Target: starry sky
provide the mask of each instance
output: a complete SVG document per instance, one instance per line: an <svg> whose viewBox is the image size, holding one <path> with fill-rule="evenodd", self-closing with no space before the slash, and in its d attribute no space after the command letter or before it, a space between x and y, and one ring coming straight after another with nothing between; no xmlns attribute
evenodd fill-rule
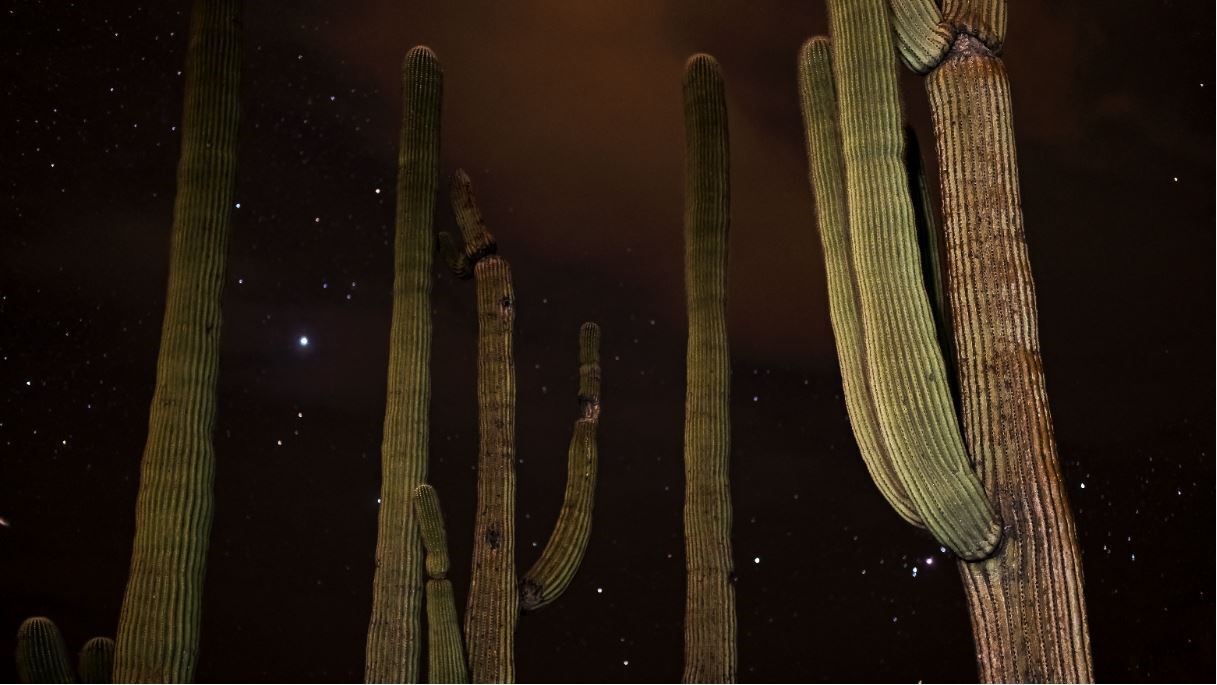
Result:
<svg viewBox="0 0 1217 685"><path fill-rule="evenodd" d="M216 506L204 601L200 681L360 681L371 594L388 337L400 57L415 43L434 47L445 69L442 170L468 169L501 252L513 265L517 298L519 567L534 561L558 512L575 403L577 326L586 319L602 324L604 393L598 498L592 540L580 574L557 604L519 621L517 665L521 681L674 681L680 679L684 572L681 521L685 315L682 284L682 62L693 51L714 53L726 72L734 174L729 317L733 365L733 484L741 681L972 681L976 674L962 590L952 563L933 540L903 524L871 485L851 436L840 389L798 112L794 58L804 38L827 30L820 2L403 2L248 3L241 139L218 390ZM1012 4L1005 60L1011 78L1028 241L1039 295L1042 351L1060 451L1082 546L1097 678L1108 681L1208 680L1214 677L1214 444L1213 279L1214 21L1211 5L1171 0L1106 2L1101 9L1030 0ZM35 613L54 617L74 652L93 634L113 635L129 562L134 502L161 330L189 2L161 3L14 2L4 10L0 193L0 654L11 654L18 622ZM468 583L476 445L473 286L443 273L436 261L431 478L444 502L460 606ZM919 78L904 74L907 115L928 142L928 114ZM16 677L11 662L0 659L0 681ZM453 224L442 203L436 226Z"/></svg>

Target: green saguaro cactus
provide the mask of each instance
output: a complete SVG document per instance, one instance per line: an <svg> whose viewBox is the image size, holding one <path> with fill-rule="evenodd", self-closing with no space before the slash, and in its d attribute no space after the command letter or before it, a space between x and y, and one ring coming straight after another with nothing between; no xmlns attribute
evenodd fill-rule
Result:
<svg viewBox="0 0 1217 685"><path fill-rule="evenodd" d="M726 323L726 278L729 218L729 159L726 103L721 68L711 56L699 53L687 61L683 83L684 112L686 133L684 234L685 238L685 277L688 320L686 402L684 443L685 483L684 523L686 558L686 589L683 678L685 682L734 682L736 671L736 622L730 535L732 520L729 477L730 439L729 401L730 365Z"/></svg>
<svg viewBox="0 0 1217 685"><path fill-rule="evenodd" d="M477 286L479 443L477 501L471 582L465 620L465 644L473 682L512 682L514 678L514 633L519 610L540 609L555 600L568 587L584 555L590 534L597 464L596 437L600 413L599 326L585 322L580 331L580 409L568 453L568 478L560 517L539 560L517 585L515 567L515 415L516 383L513 352L515 301L508 262L497 254L497 243L486 228L467 174L458 169L452 183L452 206L465 243L461 249L446 232L438 237L452 272L463 278L474 278Z"/></svg>
<svg viewBox="0 0 1217 685"><path fill-rule="evenodd" d="M16 661L19 680L23 683L72 683L77 680L71 669L63 637L54 622L45 617L32 617L25 620L18 629L17 640Z"/></svg>
<svg viewBox="0 0 1217 685"><path fill-rule="evenodd" d="M430 368L432 328L430 298L432 277L433 223L439 168L442 73L434 52L422 45L409 50L402 65L403 116L399 140L393 298L387 396L382 443L382 476L372 610L366 647L365 682L417 682L420 641L421 550L412 503L413 492L426 478L429 440Z"/></svg>
<svg viewBox="0 0 1217 685"><path fill-rule="evenodd" d="M179 158L166 303L147 440L142 461L130 573L118 627L114 678L120 682L186 682L192 679L198 650L201 596L212 517L214 456L212 440L220 343L221 309L236 163L240 69L240 0L196 0L191 18L183 112L181 153Z"/></svg>
<svg viewBox="0 0 1217 685"><path fill-rule="evenodd" d="M429 665L428 678L430 683L463 683L468 681L468 674L451 581L447 579L449 560L446 534L437 494L430 485L422 484L415 491L413 500L421 538L426 551L425 567L427 572L426 593Z"/></svg>
<svg viewBox="0 0 1217 685"><path fill-rule="evenodd" d="M809 159L829 282L831 311L849 412L860 449L876 484L903 517L926 527L957 554L970 608L981 676L986 682L1089 681L1092 676L1076 539L1061 480L1045 393L1038 347L1034 293L1024 242L1006 76L994 51L1000 47L1005 25L1004 0L946 0L940 10L933 0L891 0L892 26L884 0L829 1L832 39L811 39L800 56L800 79ZM934 119L944 206L948 296L965 433L959 431L919 267L908 180L903 168L893 31L902 57L917 71L931 71L927 84Z"/></svg>
<svg viewBox="0 0 1217 685"><path fill-rule="evenodd" d="M98 683L105 684L113 682L112 677L115 645L113 639L102 637L95 637L86 642L79 655L78 668L81 683Z"/></svg>

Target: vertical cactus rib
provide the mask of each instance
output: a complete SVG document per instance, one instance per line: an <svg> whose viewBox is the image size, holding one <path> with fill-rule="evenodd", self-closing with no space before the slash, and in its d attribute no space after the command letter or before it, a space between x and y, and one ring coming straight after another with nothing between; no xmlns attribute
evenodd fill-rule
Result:
<svg viewBox="0 0 1217 685"><path fill-rule="evenodd" d="M89 640L82 649L79 655L78 666L79 677L81 683L97 683L104 684L113 683L112 679L115 643L112 639L104 637L96 637Z"/></svg>
<svg viewBox="0 0 1217 685"><path fill-rule="evenodd" d="M432 683L468 683L468 674L451 581L447 579L449 560L445 529L437 495L433 487L424 483L415 490L414 505L421 537L426 553L425 567L427 571L426 594L428 633L428 680Z"/></svg>
<svg viewBox="0 0 1217 685"><path fill-rule="evenodd" d="M867 371L865 340L861 328L861 303L853 268L840 134L837 121L837 102L832 74L831 45L826 37L814 37L804 44L799 57L799 81L811 186L815 197L818 227L825 259L831 319L836 343L846 405L855 438L867 469L882 494L901 517L918 527L925 527L887 453L882 432L879 426Z"/></svg>
<svg viewBox="0 0 1217 685"><path fill-rule="evenodd" d="M220 342L221 310L236 165L240 71L240 0L196 0L191 18L183 111L181 152L178 165L166 302L146 446L143 453L130 572L118 626L115 679L124 682L186 682L192 679L198 650L201 597L212 517L214 457L213 435Z"/></svg>
<svg viewBox="0 0 1217 685"><path fill-rule="evenodd" d="M1045 388L1038 336L1035 291L1025 242L1008 81L1002 62L979 40L969 35L960 35L947 59L927 77L927 87L937 140L950 272L949 293L953 315L963 412L969 449L989 496L1000 505L1009 540L995 557L979 563L961 565L974 626L983 681L1089 682L1093 677L1080 560L1075 531L1062 480Z"/></svg>
<svg viewBox="0 0 1217 685"><path fill-rule="evenodd" d="M954 33L950 26L943 22L942 14L935 0L889 0L893 29L899 54L906 65L916 73L923 73L936 66L949 49Z"/></svg>
<svg viewBox="0 0 1217 685"><path fill-rule="evenodd" d="M600 403L599 327L591 322L582 324L579 337L579 393L580 417L576 420L568 452L567 480L562 507L555 527L539 559L524 576L520 587L521 608L526 611L537 610L553 602L565 591L574 577L584 556L590 536L597 472L597 452L596 435L599 421Z"/></svg>
<svg viewBox="0 0 1217 685"><path fill-rule="evenodd" d="M19 681L23 683L75 683L75 676L72 672L63 638L55 623L46 617L30 617L22 623L17 634L16 662Z"/></svg>
<svg viewBox="0 0 1217 685"><path fill-rule="evenodd" d="M514 631L518 616L519 600L515 569L515 434L516 378L513 354L513 331L515 307L509 264L495 253L495 240L486 230L473 195L468 175L458 170L452 184L452 204L465 241L465 251L473 265L477 291L478 353L477 389L479 424L479 439L477 504L470 589L465 619L465 635L472 681L477 682L512 682L514 678Z"/></svg>
<svg viewBox="0 0 1217 685"><path fill-rule="evenodd" d="M710 55L698 54L687 60L683 82L684 113L686 134L684 231L685 237L685 277L688 320L686 409L684 442L685 482L684 522L687 578L684 638L684 682L734 682L736 671L736 623L730 534L732 522L729 476L730 436L729 403L730 367L726 317L726 279L729 219L729 158L726 102L720 66Z"/></svg>
<svg viewBox="0 0 1217 685"><path fill-rule="evenodd" d="M966 560L988 557L1001 538L1001 524L969 463L952 405L943 358L936 339L931 312L920 271L913 212L904 165L904 142L892 42L888 27L885 0L829 1L834 75L837 88L853 261L861 306L862 329L877 417L893 464L923 521L936 538Z"/></svg>
<svg viewBox="0 0 1217 685"><path fill-rule="evenodd" d="M426 478L428 454L428 418L430 401L431 311L430 303L434 205L439 173L440 119L442 96L442 73L435 53L422 45L409 50L402 65L403 111L399 142L394 261L393 307L390 332L386 406L382 442L382 478L372 607L366 649L365 682L418 682L420 646L421 550L411 502L415 488Z"/></svg>

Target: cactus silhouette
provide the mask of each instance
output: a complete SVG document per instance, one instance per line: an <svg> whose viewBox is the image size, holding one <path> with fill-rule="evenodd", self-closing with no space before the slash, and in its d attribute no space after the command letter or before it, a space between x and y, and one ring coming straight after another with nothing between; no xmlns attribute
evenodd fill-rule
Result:
<svg viewBox="0 0 1217 685"><path fill-rule="evenodd" d="M382 477L372 609L366 647L365 682L418 682L422 550L414 521L413 492L426 478L428 454L428 417L430 398L431 311L430 304L435 197L438 184L442 74L435 54L422 45L409 50L402 65L403 114L399 141L393 299L387 397L382 443Z"/></svg>
<svg viewBox="0 0 1217 685"><path fill-rule="evenodd" d="M516 384L513 350L513 331L516 305L508 262L498 255L496 241L486 229L467 174L459 169L453 176L451 202L465 244L460 248L448 233L439 234L439 243L453 272L461 278L475 278L477 292L478 354L477 388L479 428L478 480L472 567L465 621L465 641L471 678L475 682L512 682L514 678L514 634L520 608L536 610L554 601L569 584L577 570L588 543L597 463L596 440L600 409L599 327L585 322L580 331L580 410L568 453L568 478L561 515L540 558L519 584L515 569L515 430Z"/></svg>
<svg viewBox="0 0 1217 685"><path fill-rule="evenodd" d="M102 637L95 637L86 642L79 655L78 670L81 683L112 683L112 677L115 645L113 639Z"/></svg>
<svg viewBox="0 0 1217 685"><path fill-rule="evenodd" d="M192 679L198 651L201 597L212 515L214 455L213 438L223 290L236 163L240 69L240 0L195 0L186 62L181 151L178 165L167 294L147 440L142 460L130 573L119 621L113 678L120 682L184 682Z"/></svg>
<svg viewBox="0 0 1217 685"><path fill-rule="evenodd" d="M941 9L931 0L892 0L891 26L885 0L829 1L832 42L820 37L807 42L800 57L800 81L811 175L828 275L832 318L851 423L871 475L892 506L910 522L925 526L957 555L971 614L981 678L986 681L1089 681L1092 675L1076 537L1060 474L1039 355L1034 294L1024 239L1007 78L996 52L1006 30L1004 0L946 0ZM940 168L948 274L946 285L965 434L960 433L917 254L913 205L904 164L893 33L902 58L917 71L926 71Z"/></svg>
<svg viewBox="0 0 1217 685"><path fill-rule="evenodd" d="M729 477L730 437L729 403L730 365L726 323L726 278L729 218L729 158L726 103L721 68L711 56L698 53L687 61L683 83L684 112L686 133L684 234L685 238L685 282L688 317L686 402L684 444L685 482L684 522L687 577L684 634L684 682L734 682L736 670L736 625L730 533L732 520Z"/></svg>

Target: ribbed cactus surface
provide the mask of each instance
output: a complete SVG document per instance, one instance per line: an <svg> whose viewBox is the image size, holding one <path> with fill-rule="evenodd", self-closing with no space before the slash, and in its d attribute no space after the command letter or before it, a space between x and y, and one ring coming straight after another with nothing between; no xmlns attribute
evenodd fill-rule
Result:
<svg viewBox="0 0 1217 685"><path fill-rule="evenodd" d="M685 483L684 524L686 559L686 593L684 635L684 682L734 682L736 671L736 624L731 541L732 516L729 479L730 429L729 405L730 365L726 320L726 281L729 217L729 165L727 113L723 80L719 65L710 55L698 54L687 60L683 82L684 113L686 134L684 231L685 241L685 282L688 323L686 399L684 439Z"/></svg>
<svg viewBox="0 0 1217 685"><path fill-rule="evenodd" d="M393 307L390 334L386 409L382 441L382 475L372 610L366 647L365 682L418 682L422 585L422 551L414 518L413 493L426 477L428 455L432 324L430 298L432 277L433 223L439 168L442 74L435 53L422 45L409 50L402 65L402 122L399 139L394 258Z"/></svg>
<svg viewBox="0 0 1217 685"><path fill-rule="evenodd" d="M54 622L45 617L31 617L23 622L18 631L17 638L16 663L19 681L23 683L72 683L77 681L72 671L64 641L60 632Z"/></svg>
<svg viewBox="0 0 1217 685"><path fill-rule="evenodd" d="M425 566L427 571L426 595L428 634L428 680L432 683L468 683L468 672L461 633L459 616L456 609L452 585L448 579L449 559L445 528L437 494L430 485L422 484L415 491L414 502L420 533L426 552Z"/></svg>
<svg viewBox="0 0 1217 685"><path fill-rule="evenodd" d="M181 144L173 218L167 296L147 440L143 454L130 573L118 627L114 679L121 682L186 682L192 680L198 651L201 598L212 516L214 455L212 442L220 345L221 307L235 176L241 55L240 44L240 0L196 0L191 18L187 56Z"/></svg>
<svg viewBox="0 0 1217 685"><path fill-rule="evenodd" d="M598 466L597 437L600 409L600 367L599 362L600 328L591 322L581 325L579 340L579 393L580 415L575 423L568 452L567 481L561 510L555 527L540 557L521 581L521 608L528 611L540 609L556 600L567 588L577 572L590 538Z"/></svg>
<svg viewBox="0 0 1217 685"><path fill-rule="evenodd" d="M113 639L102 637L96 637L89 640L82 649L79 655L78 670L81 683L98 683L105 684L112 683L113 666L115 645Z"/></svg>

